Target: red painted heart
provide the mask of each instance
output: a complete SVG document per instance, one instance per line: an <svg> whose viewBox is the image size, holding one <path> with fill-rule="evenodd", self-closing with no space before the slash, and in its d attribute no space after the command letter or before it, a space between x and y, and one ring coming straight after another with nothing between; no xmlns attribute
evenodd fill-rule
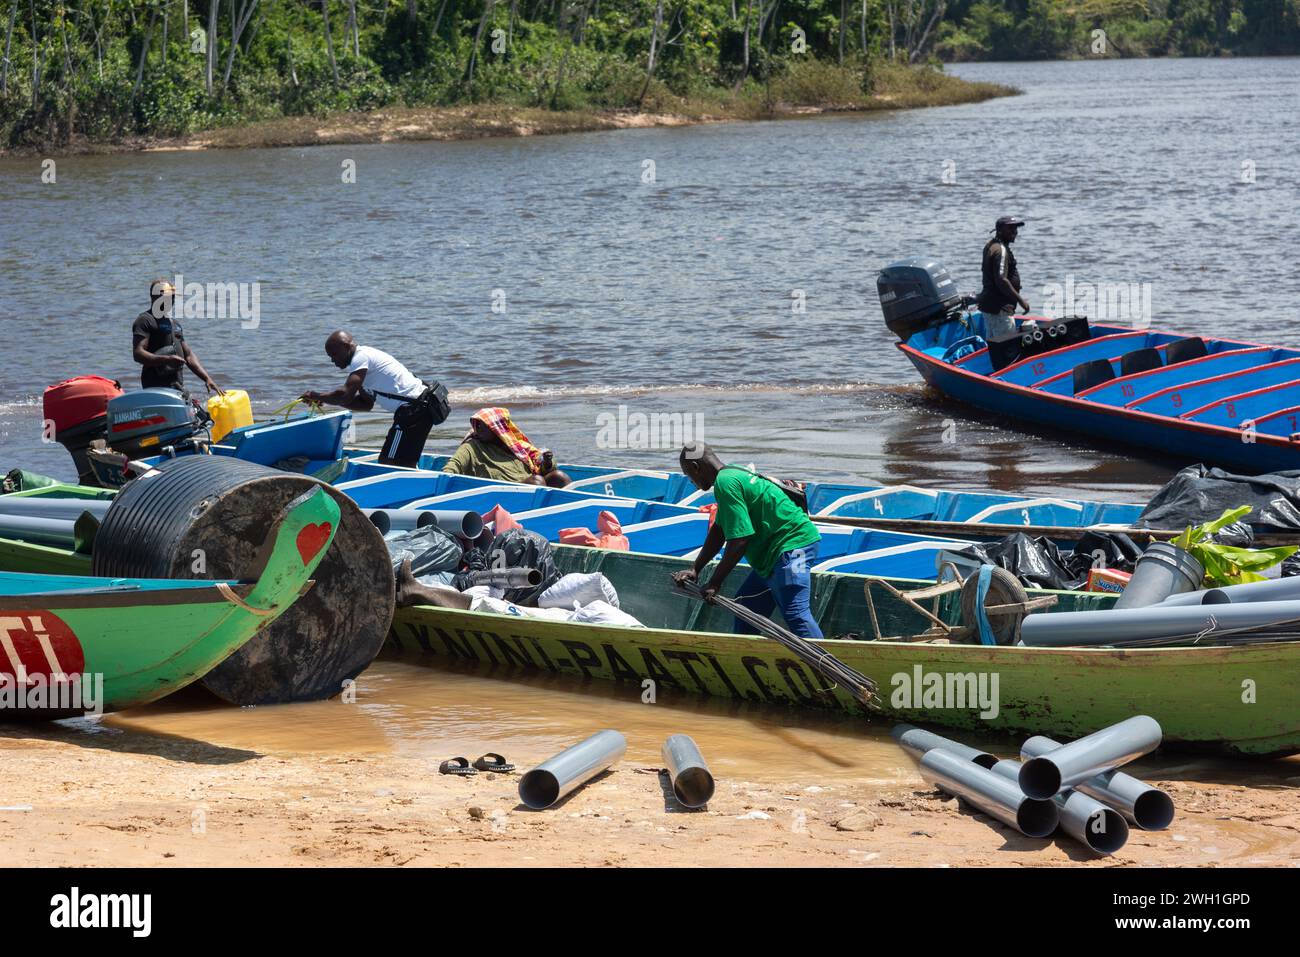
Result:
<svg viewBox="0 0 1300 957"><path fill-rule="evenodd" d="M329 540L332 532L332 523L325 522L317 524L304 526L296 536L296 546L304 565L308 564L321 550Z"/></svg>

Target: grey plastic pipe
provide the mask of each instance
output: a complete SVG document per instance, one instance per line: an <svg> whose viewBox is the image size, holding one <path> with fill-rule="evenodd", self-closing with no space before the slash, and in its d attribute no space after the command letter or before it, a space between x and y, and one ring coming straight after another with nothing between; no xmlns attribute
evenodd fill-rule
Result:
<svg viewBox="0 0 1300 957"><path fill-rule="evenodd" d="M469 539L475 539L483 532L483 520L479 513L471 511L428 510L414 509L369 509L363 510L382 534L386 535L392 531L408 531L434 524L452 534Z"/></svg>
<svg viewBox="0 0 1300 957"><path fill-rule="evenodd" d="M901 747L918 760L927 752L936 748L948 751L967 761L971 761L985 768L990 768L999 761L995 756L909 724L897 724L891 730L891 735Z"/></svg>
<svg viewBox="0 0 1300 957"><path fill-rule="evenodd" d="M101 521L111 504L109 500L70 498L63 498L51 496L22 496L0 495L0 514L31 517L75 520L87 511Z"/></svg>
<svg viewBox="0 0 1300 957"><path fill-rule="evenodd" d="M920 773L926 781L959 798L1030 837L1039 838L1048 836L1058 827L1060 810L1052 800L1037 800L1027 797L1015 783L951 752L935 747L924 754L920 761Z"/></svg>
<svg viewBox="0 0 1300 957"><path fill-rule="evenodd" d="M520 588L540 585L542 581L542 575L540 571L534 568L518 567L502 569L489 569L469 572L468 576L473 585L486 585L505 588Z"/></svg>
<svg viewBox="0 0 1300 957"><path fill-rule="evenodd" d="M666 739L662 747L662 754L677 801L685 807L694 809L705 806L712 797L715 789L714 780L700 751L692 738L684 734L675 734Z"/></svg>
<svg viewBox="0 0 1300 957"><path fill-rule="evenodd" d="M1172 596L1159 603L1158 607L1179 607L1192 605L1274 601L1300 601L1300 575L1278 579L1214 588Z"/></svg>
<svg viewBox="0 0 1300 957"><path fill-rule="evenodd" d="M1071 787L1153 751L1160 746L1162 734L1159 724L1149 716L1139 715L1098 731L1059 748L1031 758L1024 763L1019 772L1019 785L1027 796L1042 799L1051 798L1063 789Z"/></svg>
<svg viewBox="0 0 1300 957"><path fill-rule="evenodd" d="M76 540L75 517L63 518L41 517L30 515L0 514L0 538L8 538L36 544L68 548L72 548Z"/></svg>
<svg viewBox="0 0 1300 957"><path fill-rule="evenodd" d="M1130 835L1128 825L1120 813L1077 789L1068 789L1055 796L1054 801L1058 807L1061 829L1096 853L1103 855L1110 855L1122 848ZM1017 782L1022 765L1016 760L1002 760L993 765L992 772Z"/></svg>
<svg viewBox="0 0 1300 957"><path fill-rule="evenodd" d="M547 808L621 759L626 751L626 739L616 730L602 730L552 757L524 775L519 784L519 795L524 804L535 811Z"/></svg>
<svg viewBox="0 0 1300 957"><path fill-rule="evenodd" d="M1125 640L1171 638L1203 632L1213 627L1217 630L1263 627L1300 619L1300 601L1254 601L1211 606L1158 604L1134 609L1029 614L1021 625L1021 640L1026 646L1057 647L1103 645Z"/></svg>
<svg viewBox="0 0 1300 957"><path fill-rule="evenodd" d="M1155 831L1163 830L1171 824L1176 813L1172 800L1165 792L1121 771L1106 772L1077 783L1073 788L1117 810L1129 821L1142 830ZM1027 740L1021 747L1021 757L1027 760L1045 755L1062 747L1058 742L1043 736L1036 736Z"/></svg>

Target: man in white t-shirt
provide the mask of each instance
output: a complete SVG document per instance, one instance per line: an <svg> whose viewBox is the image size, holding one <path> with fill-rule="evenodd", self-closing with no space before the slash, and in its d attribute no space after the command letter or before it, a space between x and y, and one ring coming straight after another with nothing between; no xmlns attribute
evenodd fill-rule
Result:
<svg viewBox="0 0 1300 957"><path fill-rule="evenodd" d="M335 331L327 338L325 351L335 365L348 374L343 387L327 393L308 391L300 397L308 401L336 405L356 411L370 411L376 406L394 413L394 419L378 459L382 463L413 467L417 465L430 429L446 418L445 391L440 398L428 394L434 392L395 358L379 349L358 345L346 331Z"/></svg>

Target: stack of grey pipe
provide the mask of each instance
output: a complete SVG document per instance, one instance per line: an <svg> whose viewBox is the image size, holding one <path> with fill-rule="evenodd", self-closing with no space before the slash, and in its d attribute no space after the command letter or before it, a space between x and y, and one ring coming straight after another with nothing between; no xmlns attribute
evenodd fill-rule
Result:
<svg viewBox="0 0 1300 957"><path fill-rule="evenodd" d="M626 752L626 740L619 731L603 730L557 754L523 776L519 784L520 800L532 810L541 810L549 807L620 760ZM695 742L687 735L677 734L669 737L664 743L662 751L676 799L687 808L699 808L707 804L714 792L714 780Z"/></svg>
<svg viewBox="0 0 1300 957"><path fill-rule="evenodd" d="M992 755L910 725L897 725L891 733L901 746L919 760L923 779L1031 837L1047 837L1058 827L1099 855L1110 855L1127 842L1129 822L1144 830L1163 830L1173 821L1174 804L1165 793L1116 769L1120 766L1159 747L1162 732L1156 720L1146 716L1136 716L1065 745L1043 736L1030 737L1021 747L1021 761L999 760Z"/></svg>
<svg viewBox="0 0 1300 957"><path fill-rule="evenodd" d="M1123 640L1174 638L1197 633L1211 627L1219 631L1247 628L1294 628L1300 617L1300 575L1280 579L1181 593L1144 607L1027 615L1022 624L1021 641L1028 646L1057 646L1104 645Z"/></svg>

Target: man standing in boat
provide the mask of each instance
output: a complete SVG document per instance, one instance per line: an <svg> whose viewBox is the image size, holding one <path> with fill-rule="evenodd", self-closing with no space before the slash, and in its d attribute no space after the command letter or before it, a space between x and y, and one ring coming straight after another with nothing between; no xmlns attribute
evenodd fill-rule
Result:
<svg viewBox="0 0 1300 957"><path fill-rule="evenodd" d="M796 504L782 485L747 468L725 465L713 449L702 441L683 447L679 460L682 471L699 490L713 490L716 507L716 516L692 568L672 575L677 583L696 582L700 573L725 545L722 557L708 584L702 588L706 594L717 593L742 556L753 569L735 598L747 607L765 616L778 606L790 631L804 638L824 637L810 610L811 568L815 563L821 536L803 508ZM754 629L737 620L735 631L754 634Z"/></svg>
<svg viewBox="0 0 1300 957"><path fill-rule="evenodd" d="M150 308L135 319L133 326L133 359L142 366L141 377L142 388L170 388L184 393L183 370L188 367L203 381L209 392L224 394L206 371L186 340L180 321L173 316L174 290L173 284L164 279L156 279L150 285Z"/></svg>
<svg viewBox="0 0 1300 957"><path fill-rule="evenodd" d="M393 413L393 422L382 446L379 463L416 467L431 427L445 420L449 411L445 391L440 385L427 386L394 357L376 348L358 345L347 331L334 331L326 340L325 351L334 364L348 374L343 387L327 393L309 391L302 394L303 400L340 406L355 411L371 411L376 404Z"/></svg>
<svg viewBox="0 0 1300 957"><path fill-rule="evenodd" d="M1000 341L1010 337L1018 331L1014 315L1017 304L1028 314L1030 305L1021 293L1021 284L1016 261L1010 247L1017 237L1019 228L1025 221L1012 216L1002 216L995 223L995 235L984 247L982 261L982 287L977 302L984 319L985 339L989 341Z"/></svg>

